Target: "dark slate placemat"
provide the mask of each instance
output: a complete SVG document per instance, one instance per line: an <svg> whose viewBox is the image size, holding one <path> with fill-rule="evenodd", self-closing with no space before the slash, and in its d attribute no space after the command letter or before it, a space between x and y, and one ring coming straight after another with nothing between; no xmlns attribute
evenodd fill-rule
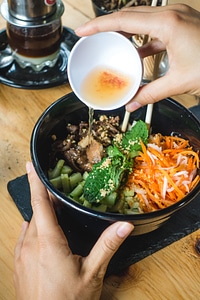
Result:
<svg viewBox="0 0 200 300"><path fill-rule="evenodd" d="M129 237L120 248L111 261L108 268L107 275L117 273L132 264L167 246L185 236L200 228L200 193L191 203L184 207L179 211L164 225L160 228L150 233L138 236ZM59 222L69 242L69 244L73 252L82 255L87 255L97 238L87 234L83 229L78 228L74 225L75 221L68 213L67 209L61 211L57 214ZM26 174L13 180L8 183L8 190L20 212L25 220L29 221L32 215L32 211L30 201L30 191Z"/></svg>
<svg viewBox="0 0 200 300"><path fill-rule="evenodd" d="M192 202L191 202L173 215L169 221L161 227L153 232L137 236L129 237L122 245L111 261L108 267L107 275L120 272L125 268L136 262L169 245L176 241L200 228L200 193ZM87 255L97 239L97 236L88 235L88 231L84 228L77 227L74 218L69 214L67 207L57 211L58 220L69 242L70 247L75 254ZM22 176L12 180L9 182L7 187L10 194L17 207L25 220L29 221L32 215L32 211L30 203L30 195L29 184L27 179L27 175L22 175ZM192 110L194 114L199 113L200 109L199 105Z"/></svg>

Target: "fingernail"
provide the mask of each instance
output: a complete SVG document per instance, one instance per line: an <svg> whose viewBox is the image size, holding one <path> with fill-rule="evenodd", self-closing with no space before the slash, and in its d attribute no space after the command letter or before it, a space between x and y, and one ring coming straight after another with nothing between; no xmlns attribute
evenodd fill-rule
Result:
<svg viewBox="0 0 200 300"><path fill-rule="evenodd" d="M23 221L21 228L21 231L24 231L22 232L26 231L27 227L28 229L29 223L27 221Z"/></svg>
<svg viewBox="0 0 200 300"><path fill-rule="evenodd" d="M133 230L134 228L133 224L127 222L123 222L118 228L117 230L117 234L120 238L124 238L128 236Z"/></svg>
<svg viewBox="0 0 200 300"><path fill-rule="evenodd" d="M75 32L77 35L81 33L83 28L83 26L81 25L75 29Z"/></svg>
<svg viewBox="0 0 200 300"><path fill-rule="evenodd" d="M26 168L27 174L29 174L31 170L31 163L28 161L26 164Z"/></svg>
<svg viewBox="0 0 200 300"><path fill-rule="evenodd" d="M28 221L23 221L22 224L22 228L28 228L26 227L30 224L29 223Z"/></svg>
<svg viewBox="0 0 200 300"><path fill-rule="evenodd" d="M126 110L130 112L134 111L138 109L142 106L141 104L135 101L132 102L126 105Z"/></svg>

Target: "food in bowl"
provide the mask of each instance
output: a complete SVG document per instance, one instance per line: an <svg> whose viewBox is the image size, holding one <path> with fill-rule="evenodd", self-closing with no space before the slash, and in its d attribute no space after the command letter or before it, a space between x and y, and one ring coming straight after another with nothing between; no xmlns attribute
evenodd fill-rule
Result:
<svg viewBox="0 0 200 300"><path fill-rule="evenodd" d="M52 184L67 196L80 204L92 209L103 212L130 214L150 212L170 206L183 198L198 184L200 177L198 174L199 162L199 155L198 151L194 151L188 140L173 134L169 136L165 136L159 133L149 135L146 124L141 120L135 122L133 126L129 126L129 130L125 133L121 132L119 121L119 116L111 116L101 115L98 120L93 120L90 127L88 122L81 122L77 125L73 124L67 124L65 138L62 140L57 139L56 135L53 135L52 150L50 154L53 168L49 169L48 176Z"/></svg>
<svg viewBox="0 0 200 300"><path fill-rule="evenodd" d="M160 209L145 213L125 214L98 211L84 206L73 200L58 189L54 187L48 178L48 170L50 166L50 154L52 150L52 137L55 133L57 139L63 140L66 132L66 127L68 123L78 125L82 121L88 122L88 107L81 102L73 93L69 93L51 104L41 115L36 123L32 133L30 145L31 145L31 155L34 166L39 177L49 192L54 195L53 200L58 213L61 211L66 215L65 223L69 217L73 222L71 226L85 231L87 236L93 235L98 236L107 226L116 221L125 221L132 222L135 228L132 234L137 235L148 233L164 225L170 218L187 205L197 196L200 190L200 182L181 200L163 209ZM151 125L151 134L160 132L162 135L167 136L174 132L174 135L180 136L189 141L196 152L200 147L200 122L190 111L180 104L172 99L168 98L154 104ZM130 124L135 120L145 120L146 111L146 107L142 107L130 115ZM121 124L124 117L125 107L120 108L112 111L104 111L103 114L114 117L119 116L119 121ZM95 109L94 114L95 118L103 112Z"/></svg>

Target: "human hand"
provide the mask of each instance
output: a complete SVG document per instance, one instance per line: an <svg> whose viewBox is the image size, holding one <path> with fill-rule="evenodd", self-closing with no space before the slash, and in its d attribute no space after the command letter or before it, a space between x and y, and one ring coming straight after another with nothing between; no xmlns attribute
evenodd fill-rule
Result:
<svg viewBox="0 0 200 300"><path fill-rule="evenodd" d="M16 298L20 300L47 300L79 299L94 300L100 298L103 281L107 266L111 258L118 248L133 229L133 225L123 222L117 222L113 224L105 230L87 257L82 257L77 255L73 255L69 248L67 240L62 230L59 225L47 191L37 176L35 171L31 163L27 163L27 171L30 184L31 194L31 200L33 211L33 215L30 224L24 221L20 236L15 249L15 266L14 281L16 292Z"/></svg>
<svg viewBox="0 0 200 300"><path fill-rule="evenodd" d="M138 6L133 8L124 9L118 12L96 18L81 26L75 31L78 36L85 36L104 31L119 31L128 34L141 34L148 35L152 38L151 42L143 46L138 49L140 56L143 58L149 55L156 54L165 50L167 51L169 64L169 68L167 72L164 76L149 83L141 87L138 92L131 101L127 104L126 109L132 111L140 107L149 103L153 103L170 96L187 93L195 95L200 95L200 43L199 35L200 31L200 13L188 6L181 4L162 7Z"/></svg>

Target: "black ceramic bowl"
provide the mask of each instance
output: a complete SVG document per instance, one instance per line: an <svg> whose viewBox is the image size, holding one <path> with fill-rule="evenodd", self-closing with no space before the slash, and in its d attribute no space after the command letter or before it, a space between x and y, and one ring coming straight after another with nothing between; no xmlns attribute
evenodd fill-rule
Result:
<svg viewBox="0 0 200 300"><path fill-rule="evenodd" d="M197 195L200 189L200 183L183 199L167 208L149 213L128 215L98 212L80 205L64 195L51 184L47 177L47 171L49 167L49 156L52 140L51 138L52 134L62 137L66 123L78 123L82 120L88 120L88 108L81 102L77 98L74 93L70 93L53 103L41 116L37 122L33 131L31 141L31 155L34 166L39 177L49 191L57 198L57 202L64 208L67 208L68 213L72 219L74 224L80 228L86 228L89 233L98 235L111 223L119 220L133 222L135 229L132 235L139 235L150 232L158 228L170 219L170 217L187 204ZM200 149L200 123L196 117L187 109L172 99L164 99L154 105L152 120L152 132L157 133L159 132L165 135L169 135L174 132L181 136L190 140L195 149ZM146 111L146 107L144 107L131 114L131 119L139 120L140 119L144 120ZM124 107L116 110L107 112L95 111L96 115L104 113L108 115L119 115L122 119L124 115Z"/></svg>

